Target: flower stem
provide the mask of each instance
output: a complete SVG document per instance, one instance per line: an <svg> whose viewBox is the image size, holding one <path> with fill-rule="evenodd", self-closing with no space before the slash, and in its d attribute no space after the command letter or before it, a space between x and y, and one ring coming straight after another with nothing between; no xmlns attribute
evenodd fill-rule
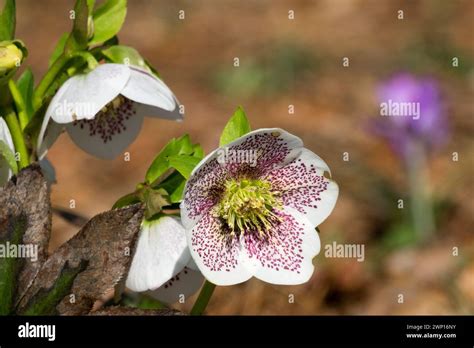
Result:
<svg viewBox="0 0 474 348"><path fill-rule="evenodd" d="M206 308L208 304L216 286L216 285L206 280L193 307L190 313L192 315L202 315Z"/></svg>
<svg viewBox="0 0 474 348"><path fill-rule="evenodd" d="M68 54L62 54L54 63L43 78L39 84L35 91L33 104L36 111L42 105L42 101L47 92L50 87L65 70L65 69L69 67L69 63L75 58L80 58L87 63L88 68L91 70L98 66L98 62L93 55L86 51L79 51ZM74 70L76 73L77 69Z"/></svg>
<svg viewBox="0 0 474 348"><path fill-rule="evenodd" d="M435 229L434 217L427 187L428 178L426 176L426 169L427 165L424 150L420 144L415 142L411 144L410 151L410 155L407 161L409 183L411 200L411 212L415 231L417 239L420 242L424 241Z"/></svg>
<svg viewBox="0 0 474 348"><path fill-rule="evenodd" d="M18 161L19 165L19 169L23 169L29 165L29 156L28 152L21 129L16 114L11 107L10 108L4 109L2 113L10 131L15 148L15 149L19 154L19 159Z"/></svg>
<svg viewBox="0 0 474 348"><path fill-rule="evenodd" d="M50 86L55 82L57 77L62 73L64 68L69 60L69 57L67 57L63 54L57 59L40 82L35 90L33 103L35 111L42 105L42 101Z"/></svg>
<svg viewBox="0 0 474 348"><path fill-rule="evenodd" d="M22 96L17 86L13 80L11 79L8 84L11 95L17 106L18 116L19 121L21 129L23 131L29 122L29 118L26 112L26 106Z"/></svg>

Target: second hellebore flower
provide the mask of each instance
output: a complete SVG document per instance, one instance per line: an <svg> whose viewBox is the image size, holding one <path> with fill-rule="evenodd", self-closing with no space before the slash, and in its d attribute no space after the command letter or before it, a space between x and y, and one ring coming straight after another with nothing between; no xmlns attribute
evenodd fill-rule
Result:
<svg viewBox="0 0 474 348"><path fill-rule="evenodd" d="M300 284L309 280L315 270L311 260L320 252L320 242L315 227L325 220L334 208L339 192L337 184L323 175L330 170L326 163L318 156L304 147L301 139L281 129L261 129L252 132L209 154L194 170L186 185L181 210L181 216L187 235L188 245L195 262L205 277L211 282L218 285L231 285L246 281L253 276L267 282L277 284Z"/></svg>
<svg viewBox="0 0 474 348"><path fill-rule="evenodd" d="M126 283L129 289L136 292L145 292L159 300L166 303L178 302L180 295L189 296L198 290L202 284L204 279L192 260L186 241L184 229L178 218L170 216L164 216L155 220L149 221L143 221L137 247Z"/></svg>
<svg viewBox="0 0 474 348"><path fill-rule="evenodd" d="M53 98L46 112L38 140L38 154L41 159L45 155L47 150L57 138L64 127L77 145L87 152L104 159L113 159L123 152L126 147L135 139L141 128L145 116L152 116L174 120L182 120L182 116L179 111L179 103L170 89L158 78L147 71L137 67L118 64L103 64L86 74L73 76L64 83Z"/></svg>

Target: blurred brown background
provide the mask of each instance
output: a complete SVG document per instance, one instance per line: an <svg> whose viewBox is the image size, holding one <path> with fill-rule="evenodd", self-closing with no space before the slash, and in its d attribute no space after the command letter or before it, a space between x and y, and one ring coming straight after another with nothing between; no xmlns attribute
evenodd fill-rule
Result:
<svg viewBox="0 0 474 348"><path fill-rule="evenodd" d="M324 0L318 1L233 1L227 0L179 1L129 0L127 20L119 36L122 44L134 46L155 66L186 108L186 119L183 124L157 119L147 119L139 137L130 148L131 160L101 161L76 148L66 134L62 136L47 156L56 168L58 182L52 189L53 205L67 208L71 199L76 201L76 212L88 217L109 209L119 197L133 190L136 183L140 182L155 155L170 138L188 133L208 151L216 147L222 127L238 105L243 105L254 128L282 127L301 137L307 147L325 159L340 187L340 196L334 212L321 227L321 246L334 241L365 244L366 261L324 258L324 250L315 258L316 272L309 283L299 286L273 286L254 279L238 286L218 287L207 311L214 314L474 314L473 159L474 1L433 1ZM370 134L364 126L379 113L374 90L379 81L401 70L433 76L439 81L447 105L451 131L450 142L429 161L432 193L442 204L437 214L437 232L423 245L406 244L389 247L386 242L395 216L399 214L396 203L380 189L379 180L405 198L407 187L406 176L400 162L383 140ZM32 67L37 80L46 71L48 58L61 34L70 30L69 12L74 1L54 0L18 0L17 37L25 41L30 53L26 64ZM52 249L69 238L79 229L54 216ZM460 68L451 67L452 56L460 56ZM342 57L350 57L350 67L342 67ZM461 157L457 163L451 160L453 150ZM240 58L240 68L233 67L234 56ZM288 104L295 105L295 114L288 114ZM343 152L350 152L350 162L343 161ZM404 294L404 304L397 303L397 294ZM295 20L288 20L288 10L294 10ZM398 20L396 12L404 10L404 20ZM185 20L178 19L179 10L185 10ZM453 247L459 247L459 256L452 256ZM295 294L295 303L289 303L288 294ZM181 308L189 309L191 301Z"/></svg>

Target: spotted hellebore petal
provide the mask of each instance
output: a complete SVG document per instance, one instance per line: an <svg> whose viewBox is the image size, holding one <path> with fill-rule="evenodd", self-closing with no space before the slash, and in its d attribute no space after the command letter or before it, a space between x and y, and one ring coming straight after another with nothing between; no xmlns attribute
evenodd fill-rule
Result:
<svg viewBox="0 0 474 348"><path fill-rule="evenodd" d="M177 302L181 300L184 295L184 300L198 291L204 282L204 277L192 260L190 260L190 263L180 272L159 288L155 290L147 292L147 294L161 302L169 304Z"/></svg>
<svg viewBox="0 0 474 348"><path fill-rule="evenodd" d="M137 247L126 283L129 289L136 292L150 291L150 294L164 302L170 303L178 300L179 294L183 293L186 296L197 290L202 284L203 278L193 265L187 244L184 229L177 217L165 216L156 220L150 221L143 221Z"/></svg>
<svg viewBox="0 0 474 348"><path fill-rule="evenodd" d="M4 119L0 116L0 141L3 141L9 148L15 154L15 150L12 137L8 127ZM0 185L4 184L9 180L13 173L7 161L4 157L0 155Z"/></svg>
<svg viewBox="0 0 474 348"><path fill-rule="evenodd" d="M179 112L178 101L169 88L160 80L150 73L136 67L118 64L102 64L89 73L72 77L66 81L53 98L46 112L38 140L38 152L40 159L44 156L47 150L59 135L64 126L74 142L85 151L103 159L113 159L123 152L128 145L136 138L141 128L144 116L150 115L168 119L181 120L182 116Z"/></svg>
<svg viewBox="0 0 474 348"><path fill-rule="evenodd" d="M312 260L320 251L320 240L314 228L324 221L334 208L338 194L338 185L323 175L330 170L320 157L303 147L301 139L281 129L274 128L253 131L222 148L217 149L200 162L193 172L185 187L184 198L181 204L181 214L191 254L199 269L208 280L218 285L231 285L245 281L254 276L264 281L276 284L299 284L308 281L314 270Z"/></svg>

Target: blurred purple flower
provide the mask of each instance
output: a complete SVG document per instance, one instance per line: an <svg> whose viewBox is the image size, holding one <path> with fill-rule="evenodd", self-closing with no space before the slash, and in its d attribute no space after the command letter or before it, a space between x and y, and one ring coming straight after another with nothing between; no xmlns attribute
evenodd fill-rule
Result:
<svg viewBox="0 0 474 348"><path fill-rule="evenodd" d="M449 129L438 85L436 81L430 77L420 78L408 73L399 73L378 86L377 91L378 99L382 108L383 104L391 106L402 105L402 103L408 103L419 106L419 115L385 116L373 122L371 129L377 134L388 140L393 149L401 156L406 158L410 146L415 142L419 143L428 151L432 151L438 148L446 142L449 133Z"/></svg>

